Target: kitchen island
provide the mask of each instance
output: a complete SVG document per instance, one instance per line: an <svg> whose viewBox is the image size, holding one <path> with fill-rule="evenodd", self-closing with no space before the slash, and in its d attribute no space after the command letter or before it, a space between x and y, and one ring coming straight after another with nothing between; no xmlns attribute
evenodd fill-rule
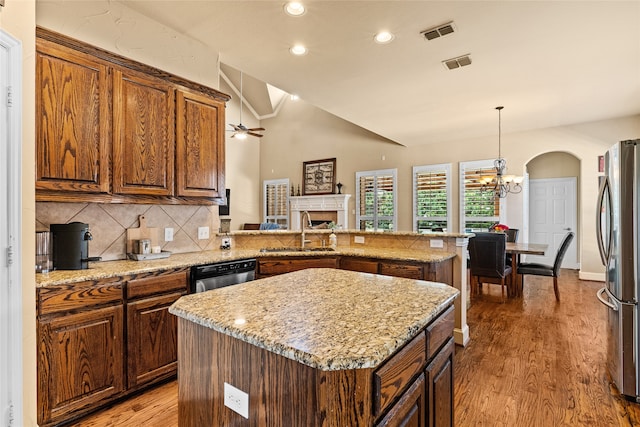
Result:
<svg viewBox="0 0 640 427"><path fill-rule="evenodd" d="M459 292L455 288L439 283L339 270L318 268L299 271L180 298L169 310L178 317L178 349L179 417L181 426L222 425L253 426L366 426L398 425L408 421L420 425L453 425L453 303Z"/></svg>

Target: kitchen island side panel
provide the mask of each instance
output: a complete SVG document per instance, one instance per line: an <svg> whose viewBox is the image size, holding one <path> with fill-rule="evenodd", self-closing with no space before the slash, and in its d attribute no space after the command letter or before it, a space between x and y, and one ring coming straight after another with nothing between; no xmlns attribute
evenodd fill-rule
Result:
<svg viewBox="0 0 640 427"><path fill-rule="evenodd" d="M179 341L178 370L179 392L179 427L211 425L258 426L309 426L372 425L371 397L373 393L371 379L372 369L357 369L333 371L321 371L184 319L179 318ZM245 418L224 406L224 381L249 394L249 419Z"/></svg>

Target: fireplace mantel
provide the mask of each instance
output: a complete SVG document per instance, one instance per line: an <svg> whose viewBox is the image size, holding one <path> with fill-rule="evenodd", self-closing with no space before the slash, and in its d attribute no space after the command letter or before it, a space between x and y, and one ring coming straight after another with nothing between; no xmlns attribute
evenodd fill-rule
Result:
<svg viewBox="0 0 640 427"><path fill-rule="evenodd" d="M327 195L322 195L294 196L289 199L291 213L290 217L292 230L297 230L301 229L301 212L308 211L313 215L313 212L336 212L337 216L336 224L343 229L348 229L348 201L351 196L350 194L329 194Z"/></svg>

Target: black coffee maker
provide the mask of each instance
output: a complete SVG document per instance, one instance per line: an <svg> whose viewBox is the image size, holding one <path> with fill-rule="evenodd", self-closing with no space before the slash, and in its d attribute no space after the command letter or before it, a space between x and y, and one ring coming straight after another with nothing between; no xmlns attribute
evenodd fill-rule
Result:
<svg viewBox="0 0 640 427"><path fill-rule="evenodd" d="M52 253L53 261L53 268L56 270L71 270L88 269L88 261L99 261L102 257L88 257L88 241L93 239L87 223L76 222L65 224L50 224L50 230L52 235L53 245Z"/></svg>

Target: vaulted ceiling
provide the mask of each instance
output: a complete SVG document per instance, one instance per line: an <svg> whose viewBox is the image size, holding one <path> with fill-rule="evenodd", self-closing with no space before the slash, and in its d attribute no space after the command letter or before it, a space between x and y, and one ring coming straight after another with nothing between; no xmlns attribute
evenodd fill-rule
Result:
<svg viewBox="0 0 640 427"><path fill-rule="evenodd" d="M275 105L266 86L254 82L265 82L344 119L403 145L410 146L490 135L497 132L497 116L494 106L503 105L503 132L523 131L640 114L640 1L306 1L307 11L302 17L292 17L284 14L282 1L123 1L125 5L181 33L211 46L227 69L221 69L236 86L238 69L247 75L245 96L252 96L257 109ZM423 30L453 21L454 33L429 41L421 34ZM468 53L471 59L471 65L450 70L442 62ZM390 44L376 44L372 37L380 30L389 30L396 36ZM302 42L310 51L299 58L291 55L288 48ZM249 95L249 91L262 91L259 95Z"/></svg>

